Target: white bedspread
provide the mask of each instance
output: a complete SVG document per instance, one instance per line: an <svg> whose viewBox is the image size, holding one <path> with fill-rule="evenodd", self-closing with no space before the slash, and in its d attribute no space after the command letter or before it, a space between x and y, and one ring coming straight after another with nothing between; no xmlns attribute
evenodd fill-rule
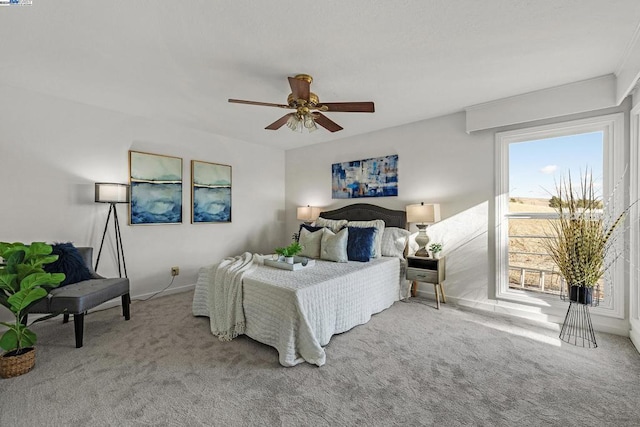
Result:
<svg viewBox="0 0 640 427"><path fill-rule="evenodd" d="M385 309L401 298L400 262L399 258L381 257L366 263L355 262L339 263L317 260L315 266L297 271L291 271L260 265L244 275L242 288L246 335L260 342L274 347L278 350L280 363L285 366L292 366L304 361L321 366L325 363L326 357L323 346L327 345L332 335L346 331L369 320L372 315ZM208 289L214 266L201 269L194 295L193 312L195 316L210 316L210 306L206 303L209 293Z"/></svg>

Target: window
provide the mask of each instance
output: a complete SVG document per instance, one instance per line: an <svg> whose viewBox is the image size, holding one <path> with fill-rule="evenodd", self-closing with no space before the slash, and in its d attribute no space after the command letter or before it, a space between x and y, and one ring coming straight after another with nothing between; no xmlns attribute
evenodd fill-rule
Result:
<svg viewBox="0 0 640 427"><path fill-rule="evenodd" d="M602 188L601 197L609 202L607 206L622 206L624 202L624 190L614 191L615 186L625 179L623 139L623 114L607 116L496 134L497 173L496 180L496 273L497 279L496 298L542 306L565 307L558 298L562 282L556 268L544 249L543 239L547 239L549 221L556 217L552 197L555 193L555 180L570 170L574 178L589 167L596 185ZM601 286L601 306L596 309L599 314L623 318L624 265L619 259L608 271Z"/></svg>
<svg viewBox="0 0 640 427"><path fill-rule="evenodd" d="M570 172L574 181L586 173L590 173L599 196L602 200L603 134L602 131L527 141L517 142L509 144L509 198L507 218L508 222L508 273L509 288L554 295L558 295L565 289L563 280L547 251L545 246L553 230L550 222L557 218L556 207L558 200L554 194L557 183ZM604 284L598 286L600 299L603 295Z"/></svg>

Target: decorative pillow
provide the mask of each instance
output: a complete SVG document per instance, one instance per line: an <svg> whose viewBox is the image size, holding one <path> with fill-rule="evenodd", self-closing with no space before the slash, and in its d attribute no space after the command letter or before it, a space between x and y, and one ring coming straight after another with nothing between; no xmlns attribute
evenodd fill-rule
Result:
<svg viewBox="0 0 640 427"><path fill-rule="evenodd" d="M309 230L307 231L313 232L324 228L326 227L320 226L314 226L307 224L303 223L301 224L300 225L299 232L300 232L304 229Z"/></svg>
<svg viewBox="0 0 640 427"><path fill-rule="evenodd" d="M375 258L381 256L381 252L382 236L385 228L385 224L383 220L373 220L371 221L349 221L347 225L350 227L357 227L362 228L375 227L378 231L376 235L373 250L370 258Z"/></svg>
<svg viewBox="0 0 640 427"><path fill-rule="evenodd" d="M326 227L335 233L339 231L347 225L347 220L335 220L327 219L320 217L316 219L315 224L316 227Z"/></svg>
<svg viewBox="0 0 640 427"><path fill-rule="evenodd" d="M383 233L381 247L381 252L382 256L399 257L403 257L405 248L407 244L410 234L408 230L396 227L386 227Z"/></svg>
<svg viewBox="0 0 640 427"><path fill-rule="evenodd" d="M322 237L327 229L321 226L318 230L314 231L310 231L306 228L301 228L300 232L299 241L300 244L303 248L299 255L310 258L320 258L320 254Z"/></svg>
<svg viewBox="0 0 640 427"><path fill-rule="evenodd" d="M348 237L347 250L348 260L352 261L369 262L370 260L377 230L375 227L359 228L361 227L348 227Z"/></svg>
<svg viewBox="0 0 640 427"><path fill-rule="evenodd" d="M324 231L321 240L321 245L320 258L324 260L339 262L348 262L347 250L348 234L348 229L345 228L337 233L334 233L328 229Z"/></svg>
<svg viewBox="0 0 640 427"><path fill-rule="evenodd" d="M70 243L57 243L52 245L52 253L59 256L57 260L52 263L46 264L42 267L46 272L53 273L64 273L66 277L64 281L60 283L59 287L64 286L82 281L91 279L92 275L85 263L83 258L75 246Z"/></svg>

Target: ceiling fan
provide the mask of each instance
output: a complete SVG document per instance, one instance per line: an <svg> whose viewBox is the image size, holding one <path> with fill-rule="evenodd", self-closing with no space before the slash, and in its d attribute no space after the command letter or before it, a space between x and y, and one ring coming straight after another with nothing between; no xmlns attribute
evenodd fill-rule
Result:
<svg viewBox="0 0 640 427"><path fill-rule="evenodd" d="M317 95L310 91L310 85L313 79L310 75L300 74L293 77L288 77L289 84L292 92L288 95L287 104L280 104L232 99L228 99L228 102L263 106L277 107L296 111L287 114L266 127L265 129L276 130L286 124L291 130L302 132L304 127L310 132L317 130L317 124L332 132L341 131L342 127L327 117L321 112L361 112L374 113L374 102L339 102L321 103Z"/></svg>

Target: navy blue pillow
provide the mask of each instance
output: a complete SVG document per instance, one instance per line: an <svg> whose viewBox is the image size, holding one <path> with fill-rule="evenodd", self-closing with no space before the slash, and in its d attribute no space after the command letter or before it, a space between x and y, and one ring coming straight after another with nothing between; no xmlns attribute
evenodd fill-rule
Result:
<svg viewBox="0 0 640 427"><path fill-rule="evenodd" d="M369 262L374 244L377 229L374 227L358 228L360 227L348 227L347 256L349 261L354 261Z"/></svg>
<svg viewBox="0 0 640 427"><path fill-rule="evenodd" d="M91 279L92 275L85 263L83 258L76 247L71 243L57 243L52 245L52 254L59 255L58 260L43 266L45 271L51 273L63 273L67 276L64 281L60 283L60 287L86 280Z"/></svg>
<svg viewBox="0 0 640 427"><path fill-rule="evenodd" d="M325 227L319 226L310 226L312 225L302 223L300 226L299 231L300 231L304 228L311 232L315 232Z"/></svg>

